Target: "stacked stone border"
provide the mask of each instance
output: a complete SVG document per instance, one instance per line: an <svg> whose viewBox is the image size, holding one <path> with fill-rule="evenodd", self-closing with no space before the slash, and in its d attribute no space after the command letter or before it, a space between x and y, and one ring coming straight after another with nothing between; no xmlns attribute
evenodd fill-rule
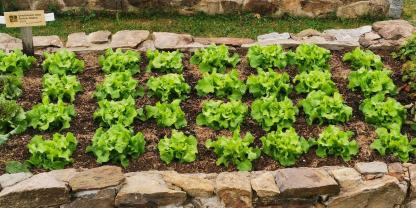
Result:
<svg viewBox="0 0 416 208"><path fill-rule="evenodd" d="M367 48L373 50L384 50L391 51L402 45L405 41L416 29L412 24L404 20L390 20L377 22L373 24L353 29L331 29L320 32L313 29L307 29L296 34L282 33L271 33L258 36L256 40L245 38L228 38L224 37L216 38L197 37L187 34L180 34L165 32L150 32L146 30L125 30L117 32L114 34L108 31L98 31L88 34L84 32L74 33L69 35L65 44L58 36L34 36L34 45L40 54L43 50L54 50L65 47L73 51L100 51L110 48L122 48L135 49L141 51L160 49L174 49L191 50L205 47L211 44L223 44L239 48L247 48L255 44L266 45L279 44L286 48L293 48L302 43L313 43L325 48L332 50L348 50L358 47ZM0 50L10 51L17 48L22 48L22 41L5 33L0 33Z"/></svg>
<svg viewBox="0 0 416 208"><path fill-rule="evenodd" d="M416 165L412 164L390 163L376 162L358 163L353 168L349 167L329 166L318 168L290 168L273 171L233 172L212 173L208 174L200 173L181 174L174 171L152 171L134 172L123 174L121 167L111 166L104 166L92 169L64 169L33 175L29 173L5 174L0 177L0 184L2 188L0 195L0 208L28 208L45 207L80 208L145 207L207 207L211 208L232 207L238 208L249 207L281 207L312 208L335 207L340 208L355 207L383 208L404 207L416 207Z"/></svg>

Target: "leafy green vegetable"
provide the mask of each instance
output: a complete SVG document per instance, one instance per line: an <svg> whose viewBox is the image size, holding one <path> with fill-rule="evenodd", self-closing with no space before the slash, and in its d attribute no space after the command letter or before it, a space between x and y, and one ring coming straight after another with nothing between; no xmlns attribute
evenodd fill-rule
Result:
<svg viewBox="0 0 416 208"><path fill-rule="evenodd" d="M209 72L207 73L215 72L224 73L227 67L234 67L238 64L240 60L239 55L235 53L231 58L227 46L223 45L215 46L217 45L210 45L209 47L202 49L197 50L191 58L190 61L191 64L198 65L200 70L203 72Z"/></svg>
<svg viewBox="0 0 416 208"><path fill-rule="evenodd" d="M346 53L343 58L344 63L345 62L349 62L351 63L351 67L355 70L359 69L364 68L368 70L381 70L384 68L384 64L382 62L381 57L373 53L372 51L368 50L362 50L358 47L351 52Z"/></svg>
<svg viewBox="0 0 416 208"><path fill-rule="evenodd" d="M116 101L102 100L98 102L99 107L97 111L94 111L93 118L99 121L101 126L105 127L114 125L118 124L126 127L131 125L138 114L135 105L135 100L131 97L120 101Z"/></svg>
<svg viewBox="0 0 416 208"><path fill-rule="evenodd" d="M185 100L190 92L191 88L185 81L183 75L175 74L168 74L158 77L150 77L147 83L148 93L149 96L155 96L161 99L161 101L167 101L175 99Z"/></svg>
<svg viewBox="0 0 416 208"><path fill-rule="evenodd" d="M227 167L230 163L235 165L239 171L250 171L252 168L252 161L260 157L261 152L260 149L251 147L250 146L254 141L254 137L249 131L245 134L244 138L240 138L239 130L235 130L231 138L223 136L218 137L216 141L212 141L211 139L208 139L205 144L208 149L212 148L214 152L218 158L216 162L217 165L223 165Z"/></svg>
<svg viewBox="0 0 416 208"><path fill-rule="evenodd" d="M5 164L5 172L9 174L20 173L25 173L30 172L29 168L27 163L22 163L18 161L7 161Z"/></svg>
<svg viewBox="0 0 416 208"><path fill-rule="evenodd" d="M26 114L21 106L16 103L16 101L12 100L5 100L4 98L0 97L0 145L4 144L8 139L11 135L18 134L23 132L26 130L27 126Z"/></svg>
<svg viewBox="0 0 416 208"><path fill-rule="evenodd" d="M35 58L31 56L27 56L24 54L19 50L15 50L14 52L7 54L0 50L0 74L9 74L21 77L24 75L24 71L28 69L36 62Z"/></svg>
<svg viewBox="0 0 416 208"><path fill-rule="evenodd" d="M161 160L165 162L166 164L170 164L174 159L178 159L182 163L189 163L195 161L197 152L198 154L197 145L197 139L193 136L186 136L184 133L173 130L170 138L166 136L158 142L158 148L160 155Z"/></svg>
<svg viewBox="0 0 416 208"><path fill-rule="evenodd" d="M170 103L163 103L157 102L155 106L152 106L148 105L143 108L139 109L138 114L139 112L139 118L143 121L145 121L152 118L156 119L157 125L165 127L169 127L174 125L176 129L178 129L186 126L187 124L186 117L185 119L185 114L182 110L180 106L181 101L177 99L178 100L175 100Z"/></svg>
<svg viewBox="0 0 416 208"><path fill-rule="evenodd" d="M285 130L279 129L277 131L271 132L264 136L260 138L262 145L262 151L267 155L271 157L275 160L279 162L283 166L291 166L295 164L298 159L302 154L307 153L312 143L308 141L302 137L298 136L294 128L291 127Z"/></svg>
<svg viewBox="0 0 416 208"><path fill-rule="evenodd" d="M248 107L240 101L232 100L226 103L220 100L209 100L203 103L202 112L197 116L196 121L197 125L204 125L212 128L216 130L223 129L229 129L233 130L239 128L240 124L243 122L246 115L248 111Z"/></svg>
<svg viewBox="0 0 416 208"><path fill-rule="evenodd" d="M412 60L416 61L416 34L415 32L412 36L407 39L405 44L401 46L397 52L395 52L392 54L394 58L398 58L402 60Z"/></svg>
<svg viewBox="0 0 416 208"><path fill-rule="evenodd" d="M397 89L393 81L390 77L391 71L386 69L380 70L371 70L363 68L358 70L351 72L348 77L349 81L348 88L354 90L359 87L365 96L368 97L378 93L385 94L393 94L391 95L397 94Z"/></svg>
<svg viewBox="0 0 416 208"><path fill-rule="evenodd" d="M403 162L409 161L409 154L416 154L416 147L415 149L416 141L413 139L410 143L406 135L400 134L400 127L396 125L392 125L392 129L380 128L376 128L377 138L370 146L372 149L376 150L379 154L383 156L387 154L392 154L397 157Z"/></svg>
<svg viewBox="0 0 416 208"><path fill-rule="evenodd" d="M268 131L272 129L287 128L291 127L296 120L296 116L298 113L298 108L293 105L292 101L288 98L286 98L282 101L277 101L273 98L264 98L260 99L256 99L252 104L251 107L251 115L254 120L261 124L262 128L266 131Z"/></svg>
<svg viewBox="0 0 416 208"><path fill-rule="evenodd" d="M128 51L124 52L120 48L115 51L111 49L107 49L104 55L99 57L99 63L104 73L109 74L115 72L119 72L130 71L133 75L139 72L140 70L140 64L141 58L139 53L131 50L126 50Z"/></svg>
<svg viewBox="0 0 416 208"><path fill-rule="evenodd" d="M77 59L77 58L74 52L69 51L66 49L61 49L56 52L52 54L48 53L49 52L44 52L45 59L42 64L43 69L51 74L63 75L80 73L84 71L85 65L84 61Z"/></svg>
<svg viewBox="0 0 416 208"><path fill-rule="evenodd" d="M30 160L29 158L28 163L36 167L50 170L63 169L67 165L73 162L73 160L71 157L73 153L76 149L78 143L75 137L72 133L67 133L66 136L58 133L54 133L52 140L45 140L42 136L38 135L34 136L31 140L27 146L31 155Z"/></svg>
<svg viewBox="0 0 416 208"><path fill-rule="evenodd" d="M22 83L21 78L13 75L0 75L0 97L3 97L7 99L15 99L19 98L22 94Z"/></svg>
<svg viewBox="0 0 416 208"><path fill-rule="evenodd" d="M274 97L280 100L286 97L290 94L292 90L292 86L290 83L290 79L288 73L278 73L274 71L270 70L266 72L259 70L257 75L250 75L248 78L246 83L248 87L250 93L256 98L261 97Z"/></svg>
<svg viewBox="0 0 416 208"><path fill-rule="evenodd" d="M287 64L287 60L286 53L280 45L270 45L266 46L254 45L249 48L247 55L247 57L249 61L251 67L258 69L270 69L277 68L281 69L285 68Z"/></svg>
<svg viewBox="0 0 416 208"><path fill-rule="evenodd" d="M69 105L62 102L63 101L59 101L55 104L53 103L43 102L45 103L35 105L31 110L27 112L28 121L30 126L36 129L44 131L53 128L66 129L70 127L70 122L75 115L75 109L73 105Z"/></svg>
<svg viewBox="0 0 416 208"><path fill-rule="evenodd" d="M326 121L331 124L333 123L346 122L351 119L352 113L352 108L345 104L342 95L337 92L334 92L333 96L328 96L325 92L321 91L311 91L307 97L299 102L299 104L303 109L307 117L307 123L310 125L317 120L318 124L322 124Z"/></svg>
<svg viewBox="0 0 416 208"><path fill-rule="evenodd" d="M298 94L303 93L308 93L315 90L319 90L324 92L328 95L332 95L335 91L337 91L335 83L331 80L331 74L329 71L325 71L313 70L314 71L307 72L303 72L295 76L294 80L293 81L296 85L295 89Z"/></svg>
<svg viewBox="0 0 416 208"><path fill-rule="evenodd" d="M295 52L288 52L289 64L297 66L299 72L309 72L315 70L320 70L324 71L330 69L329 60L330 62L331 55L330 51L324 48L318 46L314 44L302 44L297 47Z"/></svg>
<svg viewBox="0 0 416 208"><path fill-rule="evenodd" d="M406 82L410 89L408 90L415 91L416 91L416 59L412 61L407 61L402 67L402 81Z"/></svg>
<svg viewBox="0 0 416 208"><path fill-rule="evenodd" d="M244 95L247 88L243 81L239 80L238 76L238 72L236 70L232 70L232 71L226 74L221 74L214 72L210 74L204 74L203 79L199 80L195 88L197 90L198 96L203 96L207 95L211 93L215 93L215 96L222 98L227 97L230 99L234 99L238 100Z"/></svg>
<svg viewBox="0 0 416 208"><path fill-rule="evenodd" d="M132 134L134 133L121 125L113 125L106 131L102 128L98 128L92 140L92 144L86 148L86 152L92 152L97 158L97 162L100 164L105 163L111 161L115 163L120 162L123 167L128 167L129 163L129 158L136 158L140 155L144 153L146 141L145 142L144 136L140 131L135 135Z"/></svg>
<svg viewBox="0 0 416 208"><path fill-rule="evenodd" d="M331 125L326 127L323 131L319 136L318 140L316 141L317 147L316 154L320 157L324 158L328 155L332 155L339 156L345 161L351 160L351 156L355 155L359 152L359 147L356 140L348 141L355 134L350 131L343 131L339 128L335 126Z"/></svg>
<svg viewBox="0 0 416 208"><path fill-rule="evenodd" d="M161 52L157 50L148 50L146 54L149 61L149 63L147 67L146 66L147 71L155 70L160 72L177 73L181 73L183 69L183 66L182 61L183 55L181 52L177 51L167 52L169 51L163 51Z"/></svg>
<svg viewBox="0 0 416 208"><path fill-rule="evenodd" d="M383 94L378 94L370 98L364 99L359 108L363 113L365 117L365 121L372 124L383 127L391 128L392 125L396 125L401 126L403 122L406 117L407 112L405 108L399 102L394 99L389 97L386 100Z"/></svg>
<svg viewBox="0 0 416 208"><path fill-rule="evenodd" d="M131 97L135 98L139 96L143 96L144 92L143 88L138 88L138 81L134 79L129 71L125 71L123 72L114 72L110 74L106 75L104 81L96 86L96 90L94 96L99 100L107 99L118 100L127 99L125 98Z"/></svg>
<svg viewBox="0 0 416 208"><path fill-rule="evenodd" d="M70 102L74 102L76 93L82 91L82 87L76 76L70 75L65 75L60 77L59 75L55 74L45 74L42 80L43 89L42 90L42 99L47 102L52 101L58 101L58 100Z"/></svg>

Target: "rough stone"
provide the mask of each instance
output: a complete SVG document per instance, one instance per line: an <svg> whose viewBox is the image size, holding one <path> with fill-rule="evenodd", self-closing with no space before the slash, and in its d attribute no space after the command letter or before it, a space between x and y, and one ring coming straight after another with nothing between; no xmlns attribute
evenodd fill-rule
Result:
<svg viewBox="0 0 416 208"><path fill-rule="evenodd" d="M407 38L403 38L399 40L389 40L381 39L373 41L370 41L368 48L368 49L373 50L380 50L389 51L393 51L400 47L402 45L403 45L406 39ZM363 45L364 47L364 43L362 43Z"/></svg>
<svg viewBox="0 0 416 208"><path fill-rule="evenodd" d="M274 32L272 33L260 35L257 37L257 41L279 40L283 40L290 39L290 34L288 33L280 33Z"/></svg>
<svg viewBox="0 0 416 208"><path fill-rule="evenodd" d="M368 40L376 40L381 38L382 37L378 34L374 32L370 32L365 34L364 35L363 37Z"/></svg>
<svg viewBox="0 0 416 208"><path fill-rule="evenodd" d="M406 190L403 189L396 178L387 175L383 177L373 180L365 181L354 188L342 192L338 195L330 198L325 204L326 204L328 208L364 208L368 207L387 208L397 207L395 206L402 204L406 196Z"/></svg>
<svg viewBox="0 0 416 208"><path fill-rule="evenodd" d="M322 35L322 33L314 29L306 29L296 34L296 37L301 38L305 37L320 36Z"/></svg>
<svg viewBox="0 0 416 208"><path fill-rule="evenodd" d="M397 40L402 38L406 38L412 35L412 34L415 30L415 28L408 21L402 20L389 20L385 21L375 22L372 26L373 30L375 31L384 38L388 40Z"/></svg>
<svg viewBox="0 0 416 208"><path fill-rule="evenodd" d="M88 47L91 45L89 41L88 40L87 36L85 32L80 32L78 33L73 33L69 35L68 36L66 46L67 48L84 47Z"/></svg>
<svg viewBox="0 0 416 208"><path fill-rule="evenodd" d="M263 15L268 15L272 14L277 11L277 10L279 6L277 1L271 0L257 1L259 0L246 0L248 1L244 1L243 11L248 12L254 12Z"/></svg>
<svg viewBox="0 0 416 208"><path fill-rule="evenodd" d="M354 168L359 172L362 174L366 175L367 174L386 174L388 171L386 163L377 161L373 161L375 162L359 162L355 164Z"/></svg>
<svg viewBox="0 0 416 208"><path fill-rule="evenodd" d="M306 1L301 1L301 10L300 14L303 16L313 17L317 17L326 16L331 13L334 13L338 7L338 6L342 4L343 3L339 0L310 0Z"/></svg>
<svg viewBox="0 0 416 208"><path fill-rule="evenodd" d="M412 165L408 167L409 176L410 180L410 198L412 199L416 199L416 165Z"/></svg>
<svg viewBox="0 0 416 208"><path fill-rule="evenodd" d="M115 202L116 206L137 207L144 206L149 206L153 204L160 206L172 204L179 205L183 203L186 199L186 193L180 190L176 190L179 188L169 186L163 179L161 175L155 172L138 172L127 175L125 185L121 188L116 197Z"/></svg>
<svg viewBox="0 0 416 208"><path fill-rule="evenodd" d="M114 206L114 199L116 195L116 189L112 188L108 189L98 190L93 194L88 195L78 198L75 199L75 200L68 204L63 205L59 208L89 208L93 207L102 208L113 208Z"/></svg>
<svg viewBox="0 0 416 208"><path fill-rule="evenodd" d="M154 41L152 40L146 40L140 44L138 48L139 51L145 52L149 50L156 50L156 48L154 44Z"/></svg>
<svg viewBox="0 0 416 208"><path fill-rule="evenodd" d="M33 39L33 43L34 47L41 48L51 47L55 47L62 48L63 46L63 44L61 40L57 35L52 35L54 36L34 36Z"/></svg>
<svg viewBox="0 0 416 208"><path fill-rule="evenodd" d="M45 173L44 173L33 176L28 179L16 184L12 186L7 187L0 192L0 201L1 207L15 207L22 208L45 207L50 207L59 205L64 204L69 202L69 191L64 183L57 180L53 177Z"/></svg>
<svg viewBox="0 0 416 208"><path fill-rule="evenodd" d="M80 191L87 190L98 189L115 186L119 185L123 182L125 178L120 167L112 166L104 166L96 168L90 169L79 173L73 177L69 180L69 184L73 191Z"/></svg>
<svg viewBox="0 0 416 208"><path fill-rule="evenodd" d="M80 172L81 172L81 170L72 168L67 168L69 169L53 170L47 173L50 175L57 179L57 180L62 181L66 183L70 183L69 182L74 176Z"/></svg>
<svg viewBox="0 0 416 208"><path fill-rule="evenodd" d="M341 188L341 190L352 188L362 183L362 179L361 176L355 169L351 168L341 167L342 168L338 168L332 169L328 171L330 175L334 177L337 182L338 182Z"/></svg>
<svg viewBox="0 0 416 208"><path fill-rule="evenodd" d="M102 31L97 31L89 34L87 38L89 43L95 44L99 44L108 43L110 40L111 32L106 30L100 30Z"/></svg>
<svg viewBox="0 0 416 208"><path fill-rule="evenodd" d="M302 42L295 40L290 39L287 39L283 40L265 40L261 41L251 44L244 44L240 47L247 48L248 48L256 44L264 46L267 45L273 45L277 44L282 46L282 47L287 49L288 48L293 48L298 46Z"/></svg>
<svg viewBox="0 0 416 208"><path fill-rule="evenodd" d="M292 198L296 198L309 197L321 195L334 195L340 192L340 188L337 183L325 170L317 168L290 168L286 169L276 170L276 183L280 190L280 196L285 197Z"/></svg>
<svg viewBox="0 0 416 208"><path fill-rule="evenodd" d="M356 18L368 15L375 14L377 14L374 16L385 16L387 13L389 9L389 1L387 0L370 0L368 1L358 1L344 6L338 7L337 12L337 16L343 18Z"/></svg>
<svg viewBox="0 0 416 208"><path fill-rule="evenodd" d="M22 49L22 41L19 39L11 36L5 33L0 33L0 50L2 50L7 52L11 51L15 49Z"/></svg>
<svg viewBox="0 0 416 208"><path fill-rule="evenodd" d="M404 173L405 171L401 163L397 162L395 163L390 163L388 166L388 175L395 177L400 181L404 180Z"/></svg>
<svg viewBox="0 0 416 208"><path fill-rule="evenodd" d="M219 174L216 180L216 192L220 199L222 203L224 203L226 207L238 207L243 208L252 206L252 192L250 181L250 173L246 172L224 172Z"/></svg>
<svg viewBox="0 0 416 208"><path fill-rule="evenodd" d="M324 48L335 51L342 50L346 50L353 49L357 47L359 47L359 43L354 41L328 41L323 38L310 38L302 41L302 42L307 43L312 43Z"/></svg>
<svg viewBox="0 0 416 208"><path fill-rule="evenodd" d="M168 171L163 174L163 177L165 181L181 188L189 195L193 197L208 197L214 194L214 183L210 180L206 179L202 176L193 175L189 174L179 174L175 172Z"/></svg>
<svg viewBox="0 0 416 208"><path fill-rule="evenodd" d="M150 32L146 30L122 30L124 31L119 31L112 36L111 47L116 48L135 48L142 42L148 38L150 34Z"/></svg>
<svg viewBox="0 0 416 208"><path fill-rule="evenodd" d="M209 45L213 44L220 45L222 44L232 46L240 46L244 44L248 44L256 42L252 39L246 38L229 38L225 37L215 38L206 38L200 37L202 38L194 38L194 41L205 45Z"/></svg>
<svg viewBox="0 0 416 208"><path fill-rule="evenodd" d="M390 6L388 16L392 18L399 19L400 19L402 13L403 5L404 1L402 0L389 0Z"/></svg>
<svg viewBox="0 0 416 208"><path fill-rule="evenodd" d="M152 39L154 40L154 44L157 49L175 49L184 47L189 44L193 42L193 38L191 35L187 34L180 34L164 32L154 32L152 35Z"/></svg>
<svg viewBox="0 0 416 208"><path fill-rule="evenodd" d="M367 25L369 26L363 26L358 28L352 29L331 29L323 31L323 34L331 35L332 36L338 41L349 41L358 42L359 39L363 34L368 33L372 31L371 26Z"/></svg>
<svg viewBox="0 0 416 208"><path fill-rule="evenodd" d="M274 197L278 195L280 193L279 188L276 184L275 177L275 176L272 172L266 171L260 171L258 172L253 172L251 176L251 185L253 190L255 191L257 196L261 198Z"/></svg>
<svg viewBox="0 0 416 208"><path fill-rule="evenodd" d="M5 174L0 176L0 190L5 188L13 185L17 183L27 179L31 177L32 175L32 173L16 173L14 174Z"/></svg>
<svg viewBox="0 0 416 208"><path fill-rule="evenodd" d="M202 208L225 208L225 206L220 200L217 196L212 196L214 197L205 198L197 197L192 199L191 203L195 206L193 207Z"/></svg>

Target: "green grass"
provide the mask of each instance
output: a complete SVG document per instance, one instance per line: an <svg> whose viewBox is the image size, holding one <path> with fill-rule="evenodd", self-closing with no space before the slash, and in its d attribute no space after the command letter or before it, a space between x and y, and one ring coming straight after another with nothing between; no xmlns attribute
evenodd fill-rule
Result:
<svg viewBox="0 0 416 208"><path fill-rule="evenodd" d="M408 20L412 22L415 26L416 24L416 0L404 0L403 17L403 18Z"/></svg>

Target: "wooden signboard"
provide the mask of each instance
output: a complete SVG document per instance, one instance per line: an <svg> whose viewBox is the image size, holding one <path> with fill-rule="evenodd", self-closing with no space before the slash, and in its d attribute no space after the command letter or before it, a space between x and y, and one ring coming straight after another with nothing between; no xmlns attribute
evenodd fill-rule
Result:
<svg viewBox="0 0 416 208"><path fill-rule="evenodd" d="M6 27L26 27L41 26L45 26L46 24L45 15L43 10L35 10L33 11L26 11L6 12L4 13L4 17L6 25Z"/></svg>

